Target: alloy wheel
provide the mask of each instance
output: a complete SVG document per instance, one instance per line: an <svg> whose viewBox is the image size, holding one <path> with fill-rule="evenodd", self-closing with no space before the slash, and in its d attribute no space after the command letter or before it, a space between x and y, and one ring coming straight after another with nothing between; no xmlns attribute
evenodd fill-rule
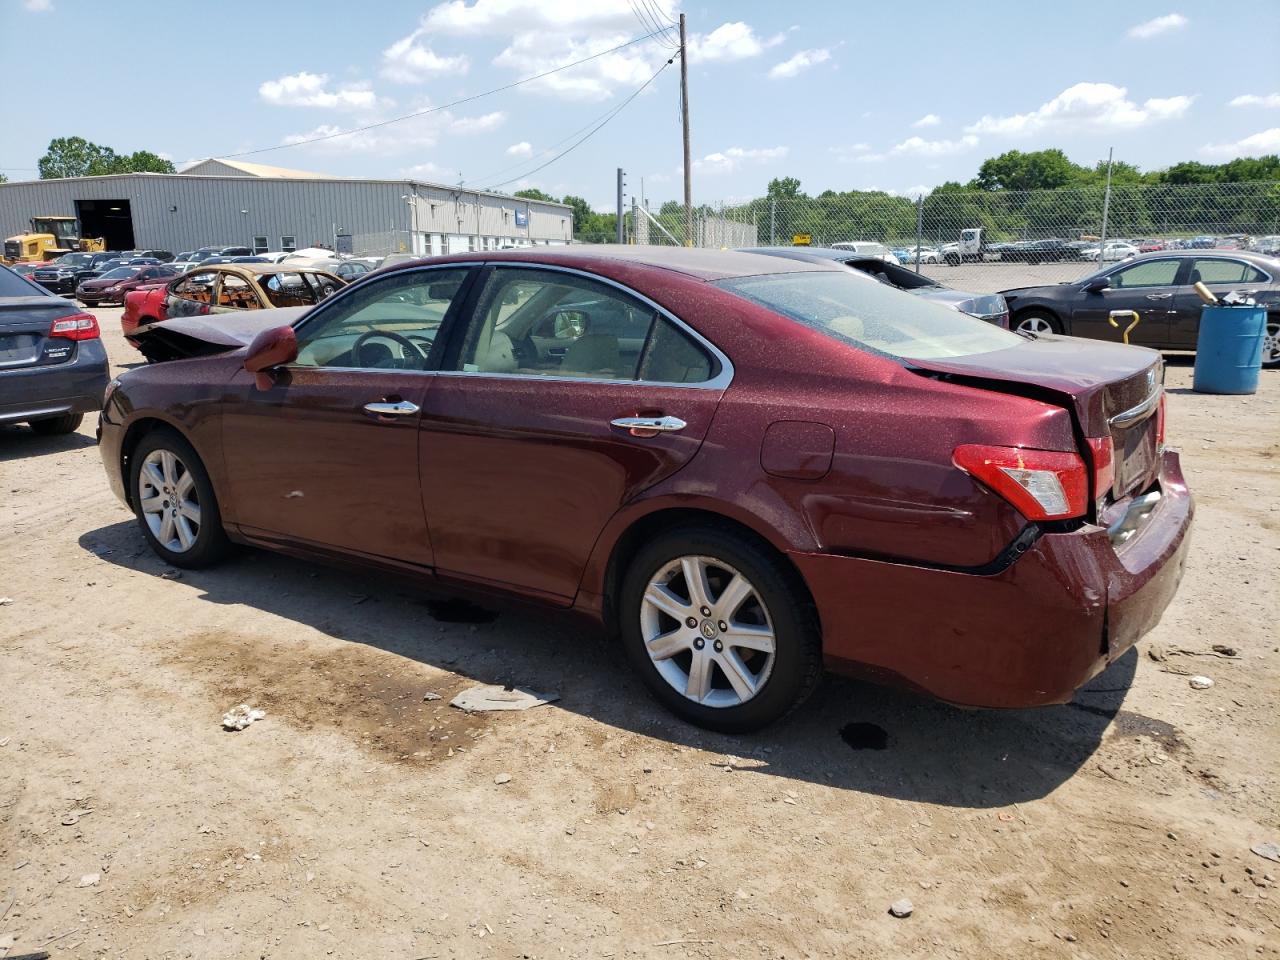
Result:
<svg viewBox="0 0 1280 960"><path fill-rule="evenodd" d="M1028 332L1037 335L1051 335L1054 331L1050 323L1042 317L1033 315L1022 319L1016 326L1016 332Z"/></svg>
<svg viewBox="0 0 1280 960"><path fill-rule="evenodd" d="M143 461L138 476L138 502L144 519L152 534L162 547L173 553L182 553L191 550L200 534L201 511L195 477L178 456L167 449L157 449L150 452Z"/></svg>
<svg viewBox="0 0 1280 960"><path fill-rule="evenodd" d="M723 708L738 706L754 698L766 685L774 665L776 644L773 625L761 594L743 574L719 559L708 556L682 556L666 564L651 579L643 595L640 612L641 635L646 651L660 676L681 695L704 706Z"/></svg>
<svg viewBox="0 0 1280 960"><path fill-rule="evenodd" d="M1280 322L1269 321L1266 325L1263 341L1262 352L1262 364L1273 364L1280 363Z"/></svg>

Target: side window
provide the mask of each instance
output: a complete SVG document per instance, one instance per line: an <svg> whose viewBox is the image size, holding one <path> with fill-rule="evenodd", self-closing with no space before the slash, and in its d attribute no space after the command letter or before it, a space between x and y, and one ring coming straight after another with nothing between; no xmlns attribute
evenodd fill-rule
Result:
<svg viewBox="0 0 1280 960"><path fill-rule="evenodd" d="M477 302L455 369L480 373L505 373L533 376L682 383L704 382L718 373L718 365L702 346L652 307L621 290L591 279L557 271L499 267L492 271Z"/></svg>
<svg viewBox="0 0 1280 960"><path fill-rule="evenodd" d="M260 282L268 300L273 307L285 307L308 306L318 302L317 296L302 274L294 272L283 272L266 275Z"/></svg>
<svg viewBox="0 0 1280 960"><path fill-rule="evenodd" d="M1219 259L1200 259L1193 262L1190 282L1194 283L1197 279L1205 283L1253 283L1266 281L1265 274L1242 261Z"/></svg>
<svg viewBox="0 0 1280 960"><path fill-rule="evenodd" d="M638 379L645 381L671 383L698 383L712 379L719 371L719 365L706 350L691 337L666 318L660 316L655 324L640 367Z"/></svg>
<svg viewBox="0 0 1280 960"><path fill-rule="evenodd" d="M619 290L591 279L557 271L498 267L489 275L466 334L456 369L468 372L599 379L636 380L639 361L657 311Z"/></svg>
<svg viewBox="0 0 1280 960"><path fill-rule="evenodd" d="M1143 262L1117 271L1110 276L1110 284L1112 288L1124 288L1166 286L1173 284L1178 270L1179 262L1171 259L1165 260L1161 259Z"/></svg>
<svg viewBox="0 0 1280 960"><path fill-rule="evenodd" d="M213 287L216 277L214 273L206 271L188 275L172 289L173 294L182 299L194 302L207 304L211 303Z"/></svg>
<svg viewBox="0 0 1280 960"><path fill-rule="evenodd" d="M464 285L469 269L455 268L397 272L352 292L299 330L299 365L331 367L423 370L427 368L427 359L443 319Z"/></svg>
<svg viewBox="0 0 1280 960"><path fill-rule="evenodd" d="M218 306L228 308L242 310L259 308L256 295L248 281L237 275L228 273L222 275L218 298Z"/></svg>

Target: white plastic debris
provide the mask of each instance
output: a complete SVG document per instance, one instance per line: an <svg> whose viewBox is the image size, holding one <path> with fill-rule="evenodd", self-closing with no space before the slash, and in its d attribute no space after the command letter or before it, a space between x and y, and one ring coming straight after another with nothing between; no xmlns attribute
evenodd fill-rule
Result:
<svg viewBox="0 0 1280 960"><path fill-rule="evenodd" d="M77 886L80 887L86 887L98 885L100 878L100 873L90 873L82 876Z"/></svg>
<svg viewBox="0 0 1280 960"><path fill-rule="evenodd" d="M243 730L255 721L262 719L266 716L266 710L251 707L247 704L242 703L232 708L223 715L222 724L226 730L235 731Z"/></svg>
<svg viewBox="0 0 1280 960"><path fill-rule="evenodd" d="M480 685L463 691L453 698L450 705L468 712L509 711L522 711L560 699L556 693L540 693L496 685Z"/></svg>
<svg viewBox="0 0 1280 960"><path fill-rule="evenodd" d="M1201 675L1193 676L1189 679L1189 684L1192 689L1201 690L1208 689L1214 685L1214 681L1209 677Z"/></svg>

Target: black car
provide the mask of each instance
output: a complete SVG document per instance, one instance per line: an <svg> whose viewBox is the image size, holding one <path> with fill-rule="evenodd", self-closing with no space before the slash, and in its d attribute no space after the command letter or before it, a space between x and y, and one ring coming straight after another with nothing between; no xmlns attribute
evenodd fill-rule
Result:
<svg viewBox="0 0 1280 960"><path fill-rule="evenodd" d="M0 265L0 424L25 422L38 433L51 435L75 432L85 413L99 410L108 381L108 362L96 319L60 297Z"/></svg>
<svg viewBox="0 0 1280 960"><path fill-rule="evenodd" d="M1139 314L1139 324L1132 330L1128 342L1158 349L1193 350L1196 346L1202 302L1192 285L1201 281L1220 298L1230 292L1245 293L1268 307L1267 339L1263 357L1264 366L1280 366L1280 259L1244 251L1166 251L1138 255L1117 264L1111 264L1080 280L1044 286L1003 290L1015 331L1032 334L1056 333L1102 340L1120 341L1127 321L1113 328L1108 321L1113 310L1133 310Z"/></svg>
<svg viewBox="0 0 1280 960"><path fill-rule="evenodd" d="M1007 245L1000 253L1000 260L1038 264L1044 262L1074 261L1080 259L1080 252L1087 244L1081 241L1071 241L1054 238L1038 240L1022 241Z"/></svg>
<svg viewBox="0 0 1280 960"><path fill-rule="evenodd" d="M929 278L900 265L888 263L878 257L855 253L849 250L823 247L781 247L742 248L747 252L800 260L837 261L850 268L869 275L882 282L1002 327L1008 328L1009 316L1004 300L1000 295L971 293L946 287Z"/></svg>
<svg viewBox="0 0 1280 960"><path fill-rule="evenodd" d="M72 252L40 266L30 274L32 279L54 293L67 294L74 292L79 282L99 269L101 265L117 256L114 252Z"/></svg>

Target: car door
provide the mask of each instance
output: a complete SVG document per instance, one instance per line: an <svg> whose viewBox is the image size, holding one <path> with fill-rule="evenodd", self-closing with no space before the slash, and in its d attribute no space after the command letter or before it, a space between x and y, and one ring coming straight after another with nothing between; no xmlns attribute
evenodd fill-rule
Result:
<svg viewBox="0 0 1280 960"><path fill-rule="evenodd" d="M1203 282L1218 298L1234 291L1252 295L1270 281L1270 276L1254 265L1242 260L1225 256L1204 256L1190 259L1187 273L1176 297L1175 314L1171 322L1170 346L1179 349L1194 349L1197 343L1201 311L1204 305L1194 288L1196 281Z"/></svg>
<svg viewBox="0 0 1280 960"><path fill-rule="evenodd" d="M170 286L165 299L165 314L166 318L187 317L208 314L212 306L217 282L217 272L212 270L197 270L184 275L180 281Z"/></svg>
<svg viewBox="0 0 1280 960"><path fill-rule="evenodd" d="M419 413L432 375L434 337L468 277L468 268L451 267L398 272L361 287L308 314L298 328L299 358L277 373L269 389L258 389L254 377L242 370L232 379L223 411L223 444L233 521L251 535L268 540L299 543L425 567L433 562L419 484L418 451Z"/></svg>
<svg viewBox="0 0 1280 960"><path fill-rule="evenodd" d="M1070 334L1077 336L1122 343L1124 330L1132 323L1132 317L1117 317L1118 327L1112 327L1109 321L1112 311L1132 310L1139 315L1139 323L1131 330L1129 343L1159 348L1168 347L1170 322L1174 311L1180 262L1173 257L1141 261L1112 270L1107 276L1108 286L1104 289L1089 291L1090 281L1082 281L1072 309Z"/></svg>
<svg viewBox="0 0 1280 960"><path fill-rule="evenodd" d="M484 269L465 322L459 318L441 368L426 397L420 444L422 491L439 574L502 586L519 593L566 603L575 595L589 554L606 522L622 505L682 467L698 451L729 376L729 362L677 320L640 295L581 272L538 265L507 264ZM626 341L634 316L644 316L647 328L643 349L629 359ZM546 331L559 334L560 346L546 347Z"/></svg>

